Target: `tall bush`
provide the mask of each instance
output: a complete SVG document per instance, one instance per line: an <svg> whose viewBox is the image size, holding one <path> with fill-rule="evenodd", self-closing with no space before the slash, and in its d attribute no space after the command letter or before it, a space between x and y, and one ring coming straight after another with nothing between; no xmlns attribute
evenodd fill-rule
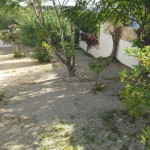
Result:
<svg viewBox="0 0 150 150"><path fill-rule="evenodd" d="M9 43L10 45L10 43L14 45L14 57L17 58L21 57L21 53L19 45L20 45L20 30L17 26L16 24L13 24L9 26L8 29L9 30L4 30L0 31L0 39L2 39L5 43Z"/></svg>
<svg viewBox="0 0 150 150"><path fill-rule="evenodd" d="M27 15L24 20L23 19L20 23L21 35L21 43L24 45L30 46L34 48L33 54L34 58L38 59L41 62L51 61L52 57L51 56L51 51L50 51L44 47L42 43L47 41L45 35L41 29L41 28L35 16L33 14L32 16L32 12L27 12L31 14L30 15ZM50 36L53 41L53 43L59 50L61 46L60 39L60 34L56 16L54 14L54 10L49 10L44 12L45 23L46 29L45 29L47 34ZM69 27L68 27L69 25L64 17L62 21L65 35L65 40L68 41L70 40Z"/></svg>
<svg viewBox="0 0 150 150"><path fill-rule="evenodd" d="M7 13L5 13L1 11L0 12L0 30L4 30L8 28L8 26L12 24L16 24L17 22L16 18L13 16Z"/></svg>
<svg viewBox="0 0 150 150"><path fill-rule="evenodd" d="M53 59L52 56L52 51L50 47L48 46L46 42L42 42L42 47L36 47L33 52L33 58L37 59L39 62L49 62Z"/></svg>
<svg viewBox="0 0 150 150"><path fill-rule="evenodd" d="M125 83L125 87L124 88L121 92L120 95L124 105L127 109L130 116L134 119L138 118L143 116L143 114L150 110L150 79L148 76L148 75L150 72L150 46L147 46L143 48L127 48L126 50L128 55L132 55L136 57L140 62L139 65L135 66L131 71L124 70L121 74L121 82L123 82Z"/></svg>

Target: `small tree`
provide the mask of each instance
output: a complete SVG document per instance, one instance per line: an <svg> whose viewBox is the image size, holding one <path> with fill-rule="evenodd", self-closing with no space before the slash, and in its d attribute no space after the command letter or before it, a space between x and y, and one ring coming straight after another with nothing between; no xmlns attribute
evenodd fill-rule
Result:
<svg viewBox="0 0 150 150"><path fill-rule="evenodd" d="M98 79L99 75L112 61L112 57L101 57L97 58L92 62L89 64L90 69L95 73L96 77L95 76L95 81L94 94L96 94L96 91L103 89L104 88L100 86L102 85L99 86L98 83Z"/></svg>
<svg viewBox="0 0 150 150"><path fill-rule="evenodd" d="M62 48L63 52L63 55L60 55L60 54L57 50L51 38L47 33L48 32L46 28L44 15L43 12L41 2L40 0L30 0L30 3L35 13L37 19L40 25L42 31L45 36L46 39L48 44L51 48L53 51L54 55L56 55L60 60L63 64L65 64L68 70L69 74L69 76L74 76L75 74L76 69L75 68L75 59L74 42L74 28L71 24L71 32L70 43L65 43L64 33L63 30L61 16L62 18L62 10L64 6L62 5L64 4L68 1L63 1L63 4L59 3L60 4L56 6L56 4L54 0L52 0L53 6L55 10L58 21L60 31L61 41Z"/></svg>
<svg viewBox="0 0 150 150"><path fill-rule="evenodd" d="M45 36L42 31L40 26L36 19L36 17L32 14L32 10L31 12L27 7L27 9L23 11L23 19L20 20L18 24L21 31L21 37L20 41L22 45L29 46L33 48L33 53L32 53L33 58L37 59L40 62L51 62L53 58L52 57L52 51L50 47L46 45L46 40ZM55 21L56 23L56 18L54 18L54 20L48 20L48 15L52 15L52 13L48 11L47 11L45 15L45 25L48 30L51 26L55 27L53 28L53 32L49 33L47 33L51 36L52 34L52 38L56 44L56 40L59 41L59 36L57 32L58 30L58 26L53 23Z"/></svg>

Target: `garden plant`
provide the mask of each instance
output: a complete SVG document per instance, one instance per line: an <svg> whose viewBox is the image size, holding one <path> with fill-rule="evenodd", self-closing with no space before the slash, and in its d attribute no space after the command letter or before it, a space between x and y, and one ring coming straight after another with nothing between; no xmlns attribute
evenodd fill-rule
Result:
<svg viewBox="0 0 150 150"><path fill-rule="evenodd" d="M134 56L140 61L139 65L135 66L131 71L124 70L121 74L121 82L123 82L125 83L125 87L124 88L120 93L120 95L124 105L127 109L129 114L132 118L134 120L138 118L143 116L145 113L149 113L150 107L150 79L148 75L149 75L150 71L150 46L146 46L143 48L127 48L126 50L128 55L130 55Z"/></svg>
<svg viewBox="0 0 150 150"><path fill-rule="evenodd" d="M21 57L21 54L19 46L20 46L20 30L17 26L16 24L13 24L9 26L8 29L9 30L2 30L0 33L0 39L2 39L5 43L9 43L10 45L10 43L14 45L14 57L17 58Z"/></svg>
<svg viewBox="0 0 150 150"><path fill-rule="evenodd" d="M96 94L96 91L100 91L104 89L102 88L105 88L105 85L103 84L98 84L98 79L99 75L112 61L112 57L111 56L109 57L100 57L93 60L95 61L90 62L89 66L91 70L95 73L96 77L95 78L95 83L94 92L92 93Z"/></svg>

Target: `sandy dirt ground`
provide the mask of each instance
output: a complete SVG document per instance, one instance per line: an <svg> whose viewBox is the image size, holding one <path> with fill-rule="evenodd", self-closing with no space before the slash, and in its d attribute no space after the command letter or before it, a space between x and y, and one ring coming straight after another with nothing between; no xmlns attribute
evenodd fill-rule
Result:
<svg viewBox="0 0 150 150"><path fill-rule="evenodd" d="M41 64L30 58L14 59L12 55L12 47L8 48L0 48L0 85L1 93L4 93L4 98L0 102L0 149L3 150L69 150L117 150L133 149L137 150L143 148L138 140L135 143L135 138L130 136L129 132L133 132L134 124L129 124L125 121L128 120L126 114L122 119L118 113L123 109L121 101L119 99L119 92L123 87L119 80L119 76L118 72L126 67L118 63L113 63L102 72L99 77L99 81L106 85L106 87L103 91L97 92L94 96L92 89L94 86L94 75L88 66L89 62L94 58L89 57L79 50L77 52L76 61L77 75L73 78L69 78L66 68L59 62L51 64L52 63L45 63Z"/></svg>

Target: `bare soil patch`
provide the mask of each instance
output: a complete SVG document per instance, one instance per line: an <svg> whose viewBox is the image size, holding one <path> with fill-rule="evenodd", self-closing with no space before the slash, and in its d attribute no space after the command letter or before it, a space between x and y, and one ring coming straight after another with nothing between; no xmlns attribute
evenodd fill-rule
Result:
<svg viewBox="0 0 150 150"><path fill-rule="evenodd" d="M118 63L113 63L102 72L99 77L99 81L107 85L107 87L104 91L98 92L94 96L91 90L94 85L94 75L89 68L88 63L93 59L87 56L81 51L77 51L77 64L76 62L77 74L75 78L68 78L68 73L65 67L59 62L53 64L49 63L40 64L36 61L30 58L14 59L12 56L12 48L0 49L0 50L0 86L1 92L3 92L5 96L0 102L0 149L5 150L18 150L23 149L34 150L42 150L46 149L51 150L113 150L117 149L122 150L129 149L136 150L140 150L144 149L143 145L140 143L139 132L140 128L145 127L148 120L134 124L129 123L127 114L122 114L122 104L119 98L119 92L123 87L119 80L119 76L118 72L124 68L124 66Z"/></svg>

